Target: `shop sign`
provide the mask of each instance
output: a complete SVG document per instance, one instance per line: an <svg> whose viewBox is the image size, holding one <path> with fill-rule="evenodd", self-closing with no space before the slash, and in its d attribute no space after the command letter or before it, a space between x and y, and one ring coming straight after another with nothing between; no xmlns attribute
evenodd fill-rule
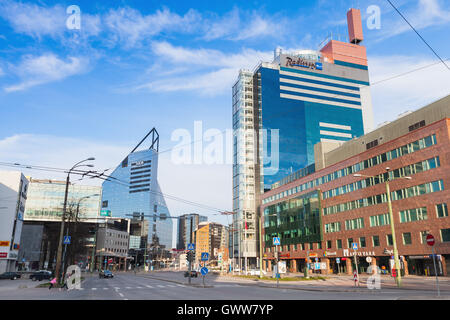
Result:
<svg viewBox="0 0 450 320"><path fill-rule="evenodd" d="M349 249L344 249L343 252L344 257L357 256L375 256L375 255L374 251L363 251L355 252L357 251L351 252L349 252Z"/></svg>
<svg viewBox="0 0 450 320"><path fill-rule="evenodd" d="M309 253L309 257L318 257L318 254L316 253Z"/></svg>
<svg viewBox="0 0 450 320"><path fill-rule="evenodd" d="M0 246L3 247L9 247L10 243L9 241L0 241Z"/></svg>
<svg viewBox="0 0 450 320"><path fill-rule="evenodd" d="M325 258L327 256L336 256L337 254L337 252L333 252L325 251L324 254Z"/></svg>
<svg viewBox="0 0 450 320"><path fill-rule="evenodd" d="M7 252L0 252L0 258L7 258L8 254Z"/></svg>

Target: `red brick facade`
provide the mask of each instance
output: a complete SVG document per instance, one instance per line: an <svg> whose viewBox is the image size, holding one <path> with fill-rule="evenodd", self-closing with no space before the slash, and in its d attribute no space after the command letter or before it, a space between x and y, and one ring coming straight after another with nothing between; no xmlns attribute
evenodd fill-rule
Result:
<svg viewBox="0 0 450 320"><path fill-rule="evenodd" d="M394 191L438 180L443 180L445 190L399 200L392 201L392 206L396 236L396 241L399 254L403 259L406 269L408 269L408 261L415 266L419 256L431 255L431 247L421 241L420 232L427 231L435 236L436 241L435 252L442 256L441 266L443 273L447 274L446 260L450 266L450 242L443 243L441 237L441 229L450 229L450 217L438 218L435 205L445 203L449 206L450 192L450 119L447 118L416 130L398 138L379 145L364 152L273 190L267 192L263 195L264 199L307 182L415 141L433 134L436 135L437 143L431 146L363 170L357 173L369 176L374 176L384 173L387 166L393 170L399 168L438 156L440 161L440 166L430 170L412 175L412 180L396 179L390 182L390 191ZM358 243L361 236L366 238L366 248L358 248L359 255L376 257L377 265L385 265L392 253L385 254L385 248L389 251L393 248L387 244L386 235L391 234L391 226L370 227L370 216L388 213L388 207L387 202L369 206L322 216L322 227L326 224L334 222L341 222L341 232L323 233L322 249L318 249L316 242L310 252L316 253L322 262L326 262L329 268L333 269L336 257L346 257L348 250L347 239L351 238ZM322 209L338 204L386 193L386 188L384 182L376 185L322 200ZM290 254L285 259L291 260L288 268L292 271L299 271L298 265L304 263L306 256L306 250L302 250L299 244L296 251L292 244L289 251L285 251L285 246L280 248L281 254L285 255ZM427 220L400 223L399 211L411 209L427 207ZM351 174L323 184L315 188L324 192L362 179ZM364 228L355 230L345 230L345 219L364 218ZM419 270L409 266L410 272L419 273L430 273L427 267L432 260L426 259L416 265ZM263 205L260 212L264 212L264 208L275 203L283 201L311 191L310 189ZM411 244L403 245L402 233L411 233ZM266 262L273 259L273 253L263 248ZM372 236L378 236L380 244L375 248L372 243ZM342 239L342 249L337 249L336 244L337 239ZM351 272L351 265L346 261L341 262L341 266L347 263L347 272ZM331 241L331 248L327 249L327 241ZM328 257L324 257L325 250L329 253ZM359 259L363 264L367 264L364 259ZM271 267L265 262L266 268ZM310 244L304 244L308 249Z"/></svg>

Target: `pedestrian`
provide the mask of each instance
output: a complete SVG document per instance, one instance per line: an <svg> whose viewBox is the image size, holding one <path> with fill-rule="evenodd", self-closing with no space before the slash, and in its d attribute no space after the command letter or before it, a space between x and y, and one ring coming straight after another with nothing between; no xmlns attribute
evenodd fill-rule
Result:
<svg viewBox="0 0 450 320"><path fill-rule="evenodd" d="M53 287L56 283L57 281L56 277L54 278L50 281L50 283L49 290L53 288Z"/></svg>
<svg viewBox="0 0 450 320"><path fill-rule="evenodd" d="M63 286L60 288L60 290L66 288L64 289L68 290L68 282L70 275L68 274L66 274Z"/></svg>

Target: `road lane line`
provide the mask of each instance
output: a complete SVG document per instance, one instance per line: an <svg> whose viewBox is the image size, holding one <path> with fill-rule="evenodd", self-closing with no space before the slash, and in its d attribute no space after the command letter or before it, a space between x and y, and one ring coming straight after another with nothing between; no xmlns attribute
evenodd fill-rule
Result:
<svg viewBox="0 0 450 320"><path fill-rule="evenodd" d="M152 286L148 285L145 286L148 288L154 288Z"/></svg>

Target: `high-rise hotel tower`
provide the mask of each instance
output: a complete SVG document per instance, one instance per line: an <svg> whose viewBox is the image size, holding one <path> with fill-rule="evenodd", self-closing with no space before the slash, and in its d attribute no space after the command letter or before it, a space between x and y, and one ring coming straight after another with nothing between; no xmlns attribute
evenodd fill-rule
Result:
<svg viewBox="0 0 450 320"><path fill-rule="evenodd" d="M330 39L319 51L309 50L301 50L294 52L284 52L280 49L275 50L274 59L271 63L261 62L253 71L241 70L232 91L234 144L233 169L233 211L235 212L233 222L233 247L230 254L236 264L243 268L256 267L257 263L259 239L259 230L257 213L260 202L260 195L278 181L292 173L299 177L314 172L314 144L323 141L338 144L364 134L372 130L373 123L366 48L360 44L363 38L360 10L350 9L347 14L349 42L343 42Z"/></svg>

